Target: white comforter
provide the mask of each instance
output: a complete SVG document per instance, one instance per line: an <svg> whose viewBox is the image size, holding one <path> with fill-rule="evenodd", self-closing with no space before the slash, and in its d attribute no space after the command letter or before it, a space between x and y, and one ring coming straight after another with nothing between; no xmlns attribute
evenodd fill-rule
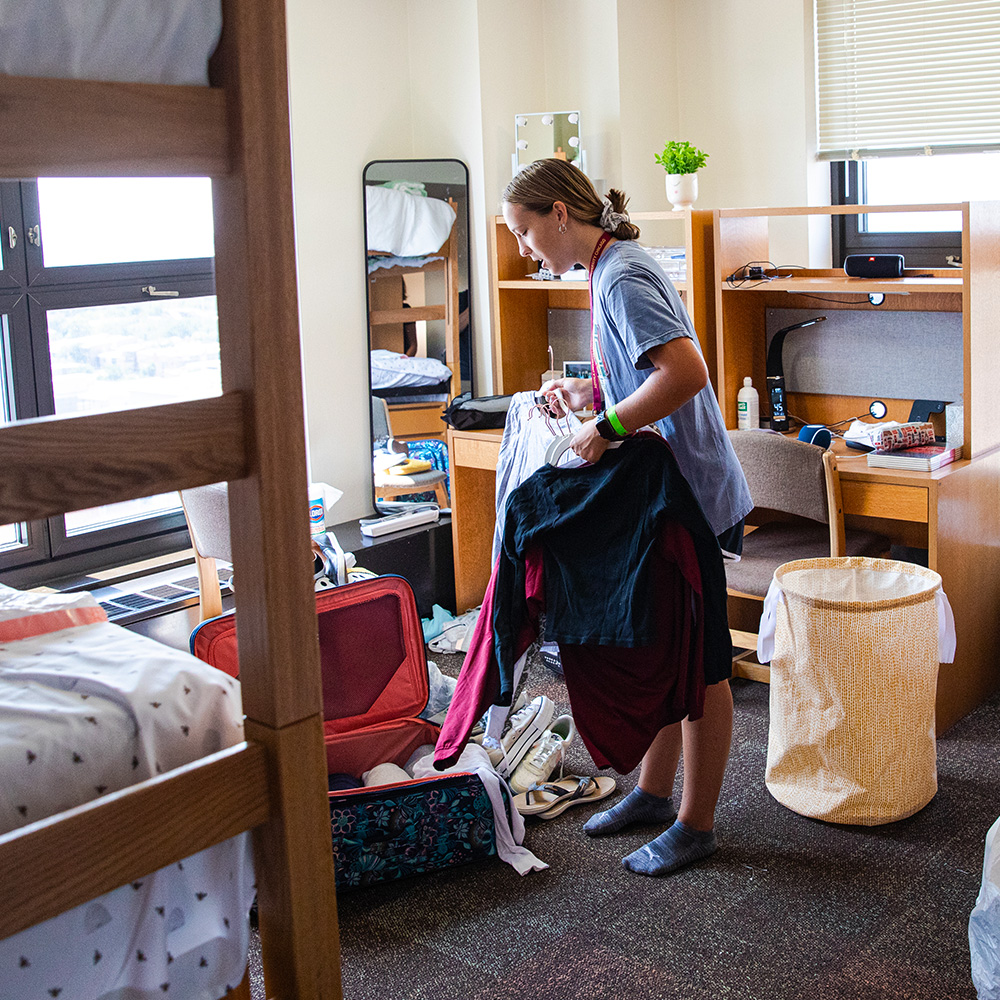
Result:
<svg viewBox="0 0 1000 1000"><path fill-rule="evenodd" d="M239 682L191 656L107 622L104 612L90 595L26 594L0 586L0 833L8 831L198 759L244 739ZM43 996L77 1000L127 996L139 1000L173 994L214 1000L242 978L248 946L248 912L253 900L253 874L248 835L244 834L0 942L0 994L7 1000Z"/></svg>
<svg viewBox="0 0 1000 1000"><path fill-rule="evenodd" d="M440 199L417 195L398 189L379 186L367 186L365 190L366 220L366 244L369 251L392 254L401 257L417 257L437 252L448 237L456 218L456 212L448 203Z"/></svg>

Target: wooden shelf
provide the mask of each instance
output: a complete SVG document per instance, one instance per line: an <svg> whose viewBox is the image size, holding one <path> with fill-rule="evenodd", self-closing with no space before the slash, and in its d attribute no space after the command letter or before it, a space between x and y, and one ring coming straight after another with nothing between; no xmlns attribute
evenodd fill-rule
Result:
<svg viewBox="0 0 1000 1000"><path fill-rule="evenodd" d="M503 280L497 282L497 287L503 289L538 291L548 291L558 289L573 289L587 291L588 285L587 281L558 279L546 280L525 278L527 279Z"/></svg>
<svg viewBox="0 0 1000 1000"><path fill-rule="evenodd" d="M955 277L908 278L884 279L851 278L842 274L838 276L784 276L762 281L747 281L741 284L729 283L723 275L722 294L756 292L768 292L847 294L867 295L873 293L893 294L960 293L964 283L961 274Z"/></svg>
<svg viewBox="0 0 1000 1000"><path fill-rule="evenodd" d="M520 255L515 238L508 230L502 216L493 216L489 222L489 235L492 291L494 360L494 391L500 395L538 387L542 373L548 369L548 313L550 309L589 309L588 282L579 280L542 280L529 277L535 263ZM637 222L667 220L683 223L687 265L686 280L673 282L692 317L713 382L716 365L714 330L714 310L711 224L712 212L702 211L631 212L629 217Z"/></svg>

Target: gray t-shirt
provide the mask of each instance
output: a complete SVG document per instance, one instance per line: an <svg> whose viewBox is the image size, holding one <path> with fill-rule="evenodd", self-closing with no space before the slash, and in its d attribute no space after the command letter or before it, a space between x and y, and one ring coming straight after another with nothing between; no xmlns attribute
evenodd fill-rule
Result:
<svg viewBox="0 0 1000 1000"><path fill-rule="evenodd" d="M656 262L634 241L616 241L608 245L598 261L593 277L593 350L597 365L602 405L605 409L623 400L643 384L653 367L644 352L679 337L689 337L701 351L691 320L677 292ZM673 413L656 424L670 445L715 534L724 533L748 514L753 505L739 462L731 445L714 391L710 384Z"/></svg>

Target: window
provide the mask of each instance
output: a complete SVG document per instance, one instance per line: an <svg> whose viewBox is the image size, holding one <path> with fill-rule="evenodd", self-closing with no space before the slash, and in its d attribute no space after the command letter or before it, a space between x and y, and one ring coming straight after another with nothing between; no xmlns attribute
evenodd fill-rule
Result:
<svg viewBox="0 0 1000 1000"><path fill-rule="evenodd" d="M0 182L0 361L2 376L2 420L113 411L215 395L221 391L218 327L214 294L211 182L203 178L85 179ZM16 586L32 585L184 547L187 541L178 495L167 494L0 528L0 564L6 582Z"/></svg>
<svg viewBox="0 0 1000 1000"><path fill-rule="evenodd" d="M985 152L977 154L894 157L831 163L831 192L833 204L943 204L967 201L1000 199L1000 152ZM903 253L908 267L944 267L961 265L961 220L958 212L924 212L920 213L875 213L836 217L833 222L834 266L842 266L845 255L869 253Z"/></svg>

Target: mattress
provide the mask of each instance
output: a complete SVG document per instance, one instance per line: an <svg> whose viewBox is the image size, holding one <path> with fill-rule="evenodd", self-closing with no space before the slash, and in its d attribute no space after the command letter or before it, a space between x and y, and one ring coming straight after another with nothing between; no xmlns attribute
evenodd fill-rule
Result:
<svg viewBox="0 0 1000 1000"><path fill-rule="evenodd" d="M221 32L221 0L27 0L0 0L0 73L20 76L83 79L106 81L201 85L208 85L208 59L216 48Z"/></svg>
<svg viewBox="0 0 1000 1000"><path fill-rule="evenodd" d="M92 595L33 594L0 586L0 833L4 833L188 763L243 741L243 722L239 682L190 656L108 622ZM243 978L249 940L248 913L255 894L248 834L242 834L0 942L0 981L4 1000L50 996L66 1000L144 1000L171 995L214 1000Z"/></svg>

